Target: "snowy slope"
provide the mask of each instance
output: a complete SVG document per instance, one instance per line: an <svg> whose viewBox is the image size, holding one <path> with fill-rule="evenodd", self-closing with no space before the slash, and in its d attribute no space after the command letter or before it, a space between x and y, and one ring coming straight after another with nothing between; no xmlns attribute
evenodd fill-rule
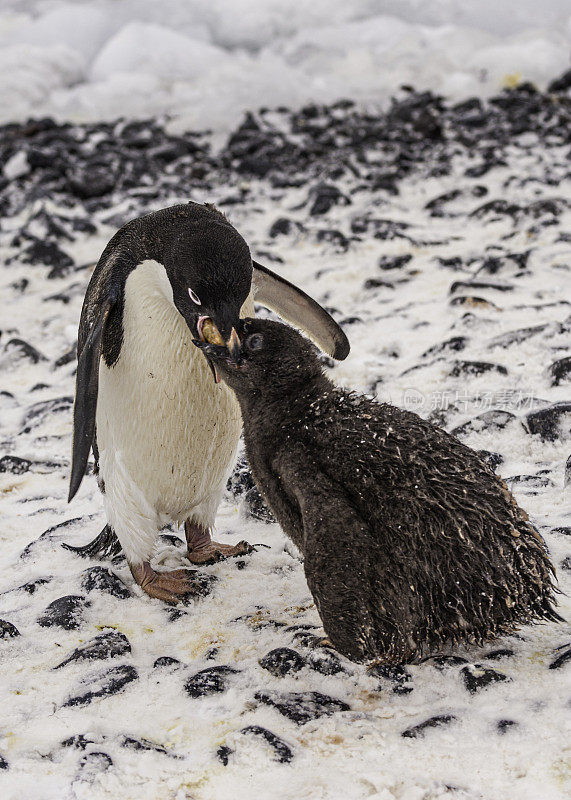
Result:
<svg viewBox="0 0 571 800"><path fill-rule="evenodd" d="M41 115L54 115L61 119L94 120L167 114L177 120L177 130L211 127L229 131L241 111L265 105L300 105L307 102L330 102L344 96L380 106L402 83L437 90L458 99L472 93L487 95L520 80L532 80L544 89L547 82L570 64L571 8L567 0L502 0L354 0L350 4L341 0L209 0L92 0L88 3L35 0L0 3L0 120L7 121Z"/></svg>
<svg viewBox="0 0 571 800"><path fill-rule="evenodd" d="M485 449L547 540L561 584L560 613L570 619L571 516L564 495L565 465L571 451L569 342L571 333L569 155L570 98L563 90L542 95L525 85L483 104L473 99L453 108L430 94L403 93L386 114L362 115L348 104L250 115L215 156L205 135L168 136L158 123L58 127L48 122L3 128L0 136L5 172L1 203L0 498L2 503L0 617L4 623L1 651L0 795L7 800L89 799L206 800L233 797L410 800L560 800L570 792L569 731L571 632L567 623L524 628L517 636L388 675L373 674L315 645L321 632L299 559L277 525L256 518L243 473L238 474L217 518L221 539L267 544L248 557L204 568L205 596L176 612L135 589L124 561L87 562L60 545L88 542L105 523L94 478L87 478L72 506L66 506L76 327L90 268L117 227L132 216L188 198L217 202L247 239L254 254L326 304L345 327L353 348L349 359L330 370L337 381L430 416L476 449ZM157 559L166 566L185 564L181 541L162 538ZM273 649L294 649L280 676ZM91 660L74 651L89 643Z"/></svg>

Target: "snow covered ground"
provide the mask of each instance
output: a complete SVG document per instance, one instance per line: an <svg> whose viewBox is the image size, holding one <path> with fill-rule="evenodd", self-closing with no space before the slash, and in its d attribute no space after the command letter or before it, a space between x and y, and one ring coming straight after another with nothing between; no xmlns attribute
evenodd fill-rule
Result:
<svg viewBox="0 0 571 800"><path fill-rule="evenodd" d="M569 4L553 0L540 4L413 0L297 3L212 0L208 3L92 0L89 4L24 1L0 5L0 108L7 123L48 115L93 124L17 123L0 128L0 512L0 797L5 800L212 800L259 797L270 800L561 800L570 793L571 630L568 622L523 628L518 635L381 676L315 645L322 631L297 555L276 524L265 521L243 468L237 471L217 518L220 539L269 544L247 557L204 568L204 597L176 611L146 597L134 587L125 561L86 561L60 545L87 543L105 524L95 479L88 476L72 506L66 505L77 324L90 269L115 229L135 215L188 199L216 202L247 239L256 258L312 293L340 320L353 345L348 361L328 367L334 380L431 417L491 460L544 535L559 577L561 615L571 620L571 515L564 487L571 479L571 342L570 77L541 92L520 82L527 77L543 89L569 67ZM165 566L184 564L182 542L165 530L156 559ZM392 105L387 100L404 82L450 95L446 103L433 94L401 91ZM172 115L170 122L115 122L115 117L146 118L158 114ZM309 101L335 101L344 96L367 104L311 105ZM295 650L279 671L275 648ZM291 107L256 113L259 105ZM215 134L187 133L209 127Z"/></svg>
<svg viewBox="0 0 571 800"><path fill-rule="evenodd" d="M208 0L92 0L88 3L35 0L4 2L0 6L0 120L8 121L46 114L77 120L113 119L123 115L145 117L162 113L179 119L178 130L202 128L231 129L240 111L265 105L297 106L309 101L328 102L344 97L380 105L402 84L413 84L417 89L431 88L457 98L473 93L487 95L519 80L531 80L542 86L570 65L571 9L568 0L502 0L352 0L311 0Z"/></svg>

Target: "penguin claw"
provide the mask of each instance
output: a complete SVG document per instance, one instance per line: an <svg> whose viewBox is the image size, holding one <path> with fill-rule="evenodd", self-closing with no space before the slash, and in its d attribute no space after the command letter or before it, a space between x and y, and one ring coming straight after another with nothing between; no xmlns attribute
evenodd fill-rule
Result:
<svg viewBox="0 0 571 800"><path fill-rule="evenodd" d="M175 604L196 597L204 595L204 580L194 580L197 572L184 569L175 570L167 572L158 572L151 568L149 561L142 564L129 565L134 579L147 595L153 598L158 599L170 604Z"/></svg>
<svg viewBox="0 0 571 800"><path fill-rule="evenodd" d="M199 548L189 549L187 557L191 563L196 564L205 565L212 564L230 557L245 555L255 551L255 547L244 540L234 545L223 544L215 541L211 541L207 544Z"/></svg>

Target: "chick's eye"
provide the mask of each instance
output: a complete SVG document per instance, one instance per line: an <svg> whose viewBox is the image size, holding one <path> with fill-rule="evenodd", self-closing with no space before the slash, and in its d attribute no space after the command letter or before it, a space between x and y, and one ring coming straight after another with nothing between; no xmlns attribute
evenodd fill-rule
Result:
<svg viewBox="0 0 571 800"><path fill-rule="evenodd" d="M190 297L193 302L197 305L201 305L201 302L199 298L195 292L190 288L189 287L188 292Z"/></svg>
<svg viewBox="0 0 571 800"><path fill-rule="evenodd" d="M258 333L254 333L247 338L246 343L247 348L251 351L258 351L262 349L263 345L263 336Z"/></svg>

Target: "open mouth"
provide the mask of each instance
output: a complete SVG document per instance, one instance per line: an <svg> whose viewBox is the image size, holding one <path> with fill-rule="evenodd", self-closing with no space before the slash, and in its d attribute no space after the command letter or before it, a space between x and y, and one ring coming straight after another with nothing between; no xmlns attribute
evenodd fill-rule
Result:
<svg viewBox="0 0 571 800"><path fill-rule="evenodd" d="M197 326L197 330L200 340L209 344L224 346L224 342L220 333L217 327L211 318L207 316L202 316L198 318ZM203 351L213 375L215 383L220 383L220 379L214 363L207 353Z"/></svg>

